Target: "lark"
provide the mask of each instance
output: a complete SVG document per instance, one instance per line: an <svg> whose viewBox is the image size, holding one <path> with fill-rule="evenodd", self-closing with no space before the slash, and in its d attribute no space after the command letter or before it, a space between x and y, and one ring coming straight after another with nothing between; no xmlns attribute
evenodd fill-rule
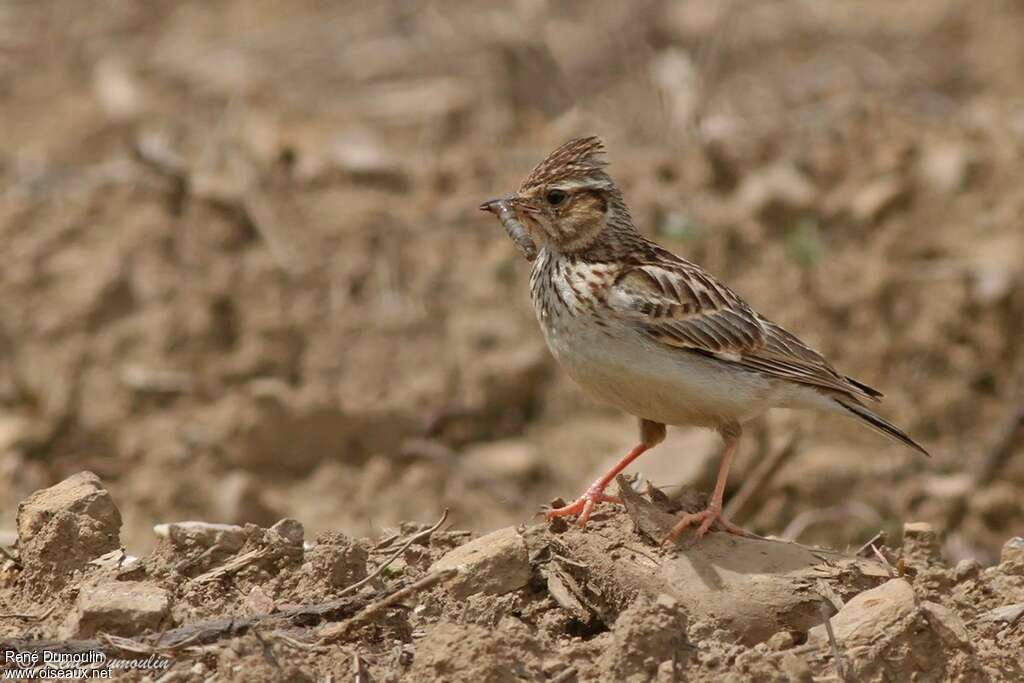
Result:
<svg viewBox="0 0 1024 683"><path fill-rule="evenodd" d="M927 455L925 448L867 406L883 397L876 389L838 372L825 358L782 327L760 315L738 295L701 268L647 239L635 226L621 192L607 172L604 143L596 136L567 141L539 163L514 194L484 203L480 209L497 214L526 257L533 260L529 292L549 350L564 369L586 392L639 418L640 443L572 503L546 512L548 518L576 515L582 528L598 503L621 501L604 492L611 481L639 456L664 440L667 426L697 426L717 430L725 444L716 484L706 510L682 515L667 536L673 540L694 524L698 539L713 527L744 536L747 532L722 516L723 496L744 423L777 406L849 415L871 428ZM535 260L532 239L540 243Z"/></svg>

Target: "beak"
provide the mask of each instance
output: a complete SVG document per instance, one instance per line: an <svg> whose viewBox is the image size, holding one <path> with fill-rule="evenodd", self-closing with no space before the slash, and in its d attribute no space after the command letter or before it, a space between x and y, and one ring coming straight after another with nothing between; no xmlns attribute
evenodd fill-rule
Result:
<svg viewBox="0 0 1024 683"><path fill-rule="evenodd" d="M515 200L515 195L510 195L506 197L492 199L483 203L478 207L482 211L489 212L497 214L498 208L498 202L507 201L511 202Z"/></svg>
<svg viewBox="0 0 1024 683"><path fill-rule="evenodd" d="M482 211L498 214L498 202L506 202L517 210L527 214L533 214L538 212L531 203L518 195L517 192L509 195L489 200L481 204L478 208Z"/></svg>

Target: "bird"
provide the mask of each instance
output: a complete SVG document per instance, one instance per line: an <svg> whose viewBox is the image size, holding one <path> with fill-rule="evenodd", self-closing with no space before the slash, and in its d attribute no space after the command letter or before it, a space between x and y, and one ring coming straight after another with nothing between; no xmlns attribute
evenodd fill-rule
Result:
<svg viewBox="0 0 1024 683"><path fill-rule="evenodd" d="M546 344L561 367L586 393L639 418L639 443L571 503L545 511L548 519L575 515L583 528L598 504L622 502L604 491L617 475L642 454L665 440L667 425L716 429L725 444L715 486L704 511L682 514L665 538L672 541L693 526L698 540L713 528L740 535L749 533L723 516L723 499L728 476L746 422L777 406L850 416L878 432L928 456L924 447L869 407L884 397L878 390L839 372L821 355L790 332L758 313L741 297L702 268L645 237L636 226L619 187L609 175L605 144L599 136L574 138L554 150L530 171L515 193L483 203L479 208L499 216L511 235L519 222L540 246L535 255L529 281L530 295Z"/></svg>

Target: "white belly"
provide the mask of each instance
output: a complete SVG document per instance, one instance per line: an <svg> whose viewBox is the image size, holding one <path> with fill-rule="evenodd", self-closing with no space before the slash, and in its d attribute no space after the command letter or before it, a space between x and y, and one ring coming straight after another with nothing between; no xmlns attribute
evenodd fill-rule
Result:
<svg viewBox="0 0 1024 683"><path fill-rule="evenodd" d="M772 404L777 383L755 373L734 370L723 364L696 354L662 347L644 338L636 331L622 327L601 328L585 317L567 316L553 324L542 325L549 348L567 373L590 394L636 416L671 425L694 425L717 427L726 422L748 420L763 412Z"/></svg>

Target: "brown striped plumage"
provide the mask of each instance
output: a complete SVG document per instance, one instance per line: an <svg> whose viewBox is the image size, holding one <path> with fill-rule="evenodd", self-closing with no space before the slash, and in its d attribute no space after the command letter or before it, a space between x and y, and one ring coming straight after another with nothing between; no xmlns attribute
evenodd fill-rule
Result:
<svg viewBox="0 0 1024 683"><path fill-rule="evenodd" d="M836 371L823 357L780 326L760 316L742 298L697 265L680 258L644 237L634 226L620 191L605 170L604 145L598 137L569 140L537 165L514 195L481 206L489 211L513 209L541 247L531 273L530 290L537 317L551 351L565 369L587 391L641 418L641 444L572 505L548 512L549 516L578 513L583 525L596 503L613 499L602 492L614 476L640 453L662 441L665 425L699 425L719 430L727 444L719 480L707 511L683 517L671 534L675 536L692 523L699 523L699 535L716 522L731 532L743 532L721 517L721 500L729 464L745 421L772 407L806 408L852 415L879 432L925 453L908 435L869 409L863 401L879 401L883 394Z"/></svg>

